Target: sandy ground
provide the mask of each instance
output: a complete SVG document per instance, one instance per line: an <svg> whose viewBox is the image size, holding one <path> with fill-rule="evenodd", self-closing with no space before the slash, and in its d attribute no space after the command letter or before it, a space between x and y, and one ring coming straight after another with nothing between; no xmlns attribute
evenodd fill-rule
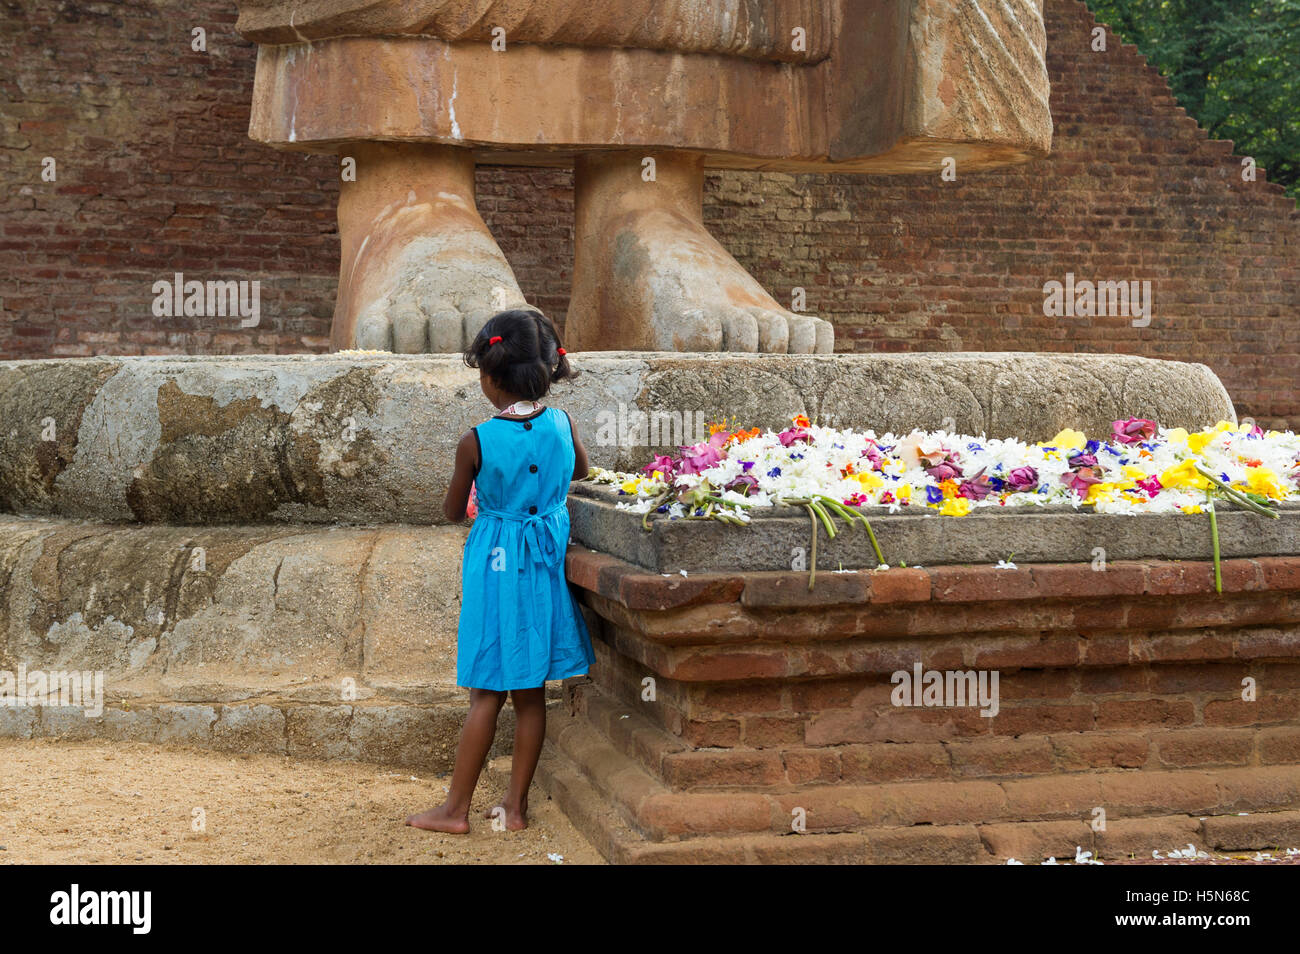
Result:
<svg viewBox="0 0 1300 954"><path fill-rule="evenodd" d="M535 785L528 831L493 831L490 821L477 817L500 793L484 775L475 798L471 834L458 836L424 832L403 825L406 816L442 801L447 779L436 776L418 777L371 764L298 760L269 755L232 755L143 744L0 740L0 864L264 863L555 864L547 855L561 855L563 864L600 864L604 861ZM202 809L203 831L194 831L195 809Z"/></svg>
<svg viewBox="0 0 1300 954"><path fill-rule="evenodd" d="M114 743L0 740L0 864L259 864L263 863L466 864L556 864L548 855L560 855L562 864L604 864L603 859L535 785L529 830L522 832L493 831L490 821L478 817L500 793L485 774L475 799L471 834L459 836L422 832L403 825L406 816L442 801L446 776L417 776L366 763L299 760L269 755L236 755L135 743ZM1197 859L1107 858L1110 865L1300 864L1300 854L1277 849L1267 853L1217 853ZM202 831L195 830L195 809L202 809Z"/></svg>

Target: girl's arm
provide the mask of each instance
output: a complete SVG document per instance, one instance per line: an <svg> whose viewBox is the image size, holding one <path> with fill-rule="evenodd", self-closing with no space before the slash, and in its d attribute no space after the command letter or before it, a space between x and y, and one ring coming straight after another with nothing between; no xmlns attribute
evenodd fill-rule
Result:
<svg viewBox="0 0 1300 954"><path fill-rule="evenodd" d="M571 431L575 454L575 463L573 476L574 480L584 479L588 474L590 467L587 453L570 418Z"/></svg>
<svg viewBox="0 0 1300 954"><path fill-rule="evenodd" d="M468 502L471 488L478 465L478 445L473 431L468 431L462 437L457 446L454 469L444 503L444 515L449 522L460 523L466 519Z"/></svg>

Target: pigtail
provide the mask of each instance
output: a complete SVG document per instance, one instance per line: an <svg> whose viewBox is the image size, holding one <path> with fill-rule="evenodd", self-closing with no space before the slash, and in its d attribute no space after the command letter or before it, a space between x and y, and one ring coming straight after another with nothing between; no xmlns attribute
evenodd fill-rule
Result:
<svg viewBox="0 0 1300 954"><path fill-rule="evenodd" d="M554 381L574 378L577 373L570 365L553 325L545 315L535 309L514 309L496 314L483 325L462 357L468 367L479 369L506 391L526 399L538 400L546 394Z"/></svg>

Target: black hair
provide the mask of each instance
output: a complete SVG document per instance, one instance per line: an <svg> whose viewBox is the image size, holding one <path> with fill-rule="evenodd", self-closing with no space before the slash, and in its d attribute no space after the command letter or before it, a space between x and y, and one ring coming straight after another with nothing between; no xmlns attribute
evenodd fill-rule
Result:
<svg viewBox="0 0 1300 954"><path fill-rule="evenodd" d="M484 324L463 356L466 366L481 369L502 390L523 399L537 401L545 395L554 381L574 378L576 374L563 353L559 336L550 320L536 309L513 309L497 313Z"/></svg>

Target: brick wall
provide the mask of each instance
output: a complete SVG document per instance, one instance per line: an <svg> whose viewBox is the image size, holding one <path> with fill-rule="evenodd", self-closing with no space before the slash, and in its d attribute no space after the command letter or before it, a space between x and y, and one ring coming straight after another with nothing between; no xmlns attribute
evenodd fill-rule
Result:
<svg viewBox="0 0 1300 954"><path fill-rule="evenodd" d="M1207 362L1220 374L1242 413L1300 426L1297 216L1295 204L1266 182L1244 183L1230 144L1208 141L1134 49L1111 40L1106 54L1089 49L1094 20L1078 0L1046 0L1056 142L1049 161L956 179L719 173L707 180L706 219L725 244L783 301L795 285L807 289L808 308L836 322L838 349L864 351L1016 349L1130 353ZM0 153L0 358L118 353L302 352L326 350L337 268L335 159L274 152L246 139L255 49L233 33L234 5L225 0L94 3L68 1L34 10L12 2L0 8L2 127ZM480 206L531 300L559 318L566 307L572 260L572 177L566 171L488 168L479 172ZM195 278L259 278L263 321L252 330L207 319L156 319L150 312L153 282L180 270ZM1042 285L1071 271L1081 279L1152 281L1156 312L1149 328L1133 328L1126 318L1045 318ZM206 28L208 52L190 50L190 30ZM45 155L57 159L57 182L39 178Z"/></svg>

